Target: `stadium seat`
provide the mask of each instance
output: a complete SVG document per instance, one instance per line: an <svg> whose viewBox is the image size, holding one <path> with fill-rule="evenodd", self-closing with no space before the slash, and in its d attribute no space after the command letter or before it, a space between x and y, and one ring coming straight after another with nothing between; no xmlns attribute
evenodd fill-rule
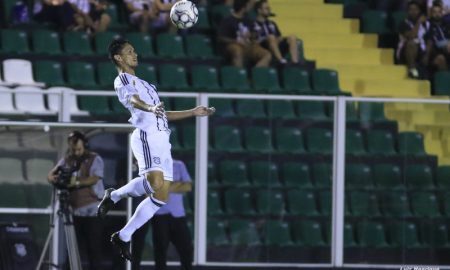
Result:
<svg viewBox="0 0 450 270"><path fill-rule="evenodd" d="M212 26L214 27L218 27L220 24L223 18L227 17L228 16L232 13L232 6L224 4L219 4L212 6L212 7L210 11Z"/></svg>
<svg viewBox="0 0 450 270"><path fill-rule="evenodd" d="M232 215L254 215L255 213L252 203L252 199L250 193L241 189L230 189L225 192L225 203L227 214Z"/></svg>
<svg viewBox="0 0 450 270"><path fill-rule="evenodd" d="M345 223L344 226L344 247L355 247L356 245L355 236L353 228L353 225L349 223Z"/></svg>
<svg viewBox="0 0 450 270"><path fill-rule="evenodd" d="M216 110L215 115L221 117L227 118L228 117L234 117L236 114L234 110L233 101L234 100L226 99L209 99L209 105L213 107L215 107Z"/></svg>
<svg viewBox="0 0 450 270"><path fill-rule="evenodd" d="M54 61L42 60L44 61L38 61L33 64L34 76L36 80L44 83L49 86L65 85L63 74L63 69L61 63Z"/></svg>
<svg viewBox="0 0 450 270"><path fill-rule="evenodd" d="M121 104L117 97L109 97L108 100L110 110L112 114L127 116L131 115L130 114L129 110L124 107L123 104ZM174 148L173 144L172 147Z"/></svg>
<svg viewBox="0 0 450 270"><path fill-rule="evenodd" d="M313 87L315 92L328 95L338 95L343 94L339 86L338 74L335 70L323 69L317 69L313 71L312 77Z"/></svg>
<svg viewBox="0 0 450 270"><path fill-rule="evenodd" d="M369 192L353 191L349 195L351 212L353 216L366 217L373 217L380 216L380 210L377 196L373 192Z"/></svg>
<svg viewBox="0 0 450 270"><path fill-rule="evenodd" d="M372 10L368 10L363 13L361 20L362 32L365 33L384 34L389 32L389 30L387 26L387 15L385 11Z"/></svg>
<svg viewBox="0 0 450 270"><path fill-rule="evenodd" d="M282 164L281 169L281 173L283 181L285 186L289 188L311 188L312 186L311 176L309 167L307 164L294 162L287 162Z"/></svg>
<svg viewBox="0 0 450 270"><path fill-rule="evenodd" d="M273 190L261 190L257 192L256 204L258 211L259 215L271 215L280 216L286 214L286 208L283 195L281 192Z"/></svg>
<svg viewBox="0 0 450 270"><path fill-rule="evenodd" d="M292 101L288 100L268 100L267 103L267 114L269 118L276 119L295 119L296 117L293 104Z"/></svg>
<svg viewBox="0 0 450 270"><path fill-rule="evenodd" d="M383 122L387 121L384 111L384 103L363 102L359 102L359 118L361 122Z"/></svg>
<svg viewBox="0 0 450 270"><path fill-rule="evenodd" d="M420 247L419 236L419 231L417 227L414 223L408 222L396 222L389 225L389 231L390 245L395 247L408 248Z"/></svg>
<svg viewBox="0 0 450 270"><path fill-rule="evenodd" d="M28 37L26 33L26 32L18 30L12 29L4 29L0 31L1 35L1 47L0 52L6 53L21 54L29 53L30 51L28 43Z"/></svg>
<svg viewBox="0 0 450 270"><path fill-rule="evenodd" d="M162 64L159 69L159 85L163 90L170 91L183 91L189 89L189 85L188 84L186 71L184 67L180 65L174 64Z"/></svg>
<svg viewBox="0 0 450 270"><path fill-rule="evenodd" d="M434 90L433 94L436 95L442 95L449 96L450 94L450 72L448 71L438 71L434 76Z"/></svg>
<svg viewBox="0 0 450 270"><path fill-rule="evenodd" d="M282 73L283 83L283 87L285 91L289 91L294 94L303 95L311 95L313 94L308 71L299 68L293 67L285 67Z"/></svg>
<svg viewBox="0 0 450 270"><path fill-rule="evenodd" d="M111 41L120 38L120 36L118 33L107 31L103 32L100 32L95 34L94 39L94 43L97 56L98 55L107 55L108 53L108 48Z"/></svg>
<svg viewBox="0 0 450 270"><path fill-rule="evenodd" d="M114 66L111 62L101 62L97 64L97 69L96 69L99 87L106 88L112 90L114 89L114 81L115 79L118 75L116 68Z"/></svg>
<svg viewBox="0 0 450 270"><path fill-rule="evenodd" d="M441 188L450 188L450 166L446 165L444 166L438 166L436 174L437 186Z"/></svg>
<svg viewBox="0 0 450 270"><path fill-rule="evenodd" d="M185 38L186 49L187 57L195 59L195 58L202 59L209 59L214 58L213 48L212 47L211 40L207 36L196 34L190 34L192 35L187 35Z"/></svg>
<svg viewBox="0 0 450 270"><path fill-rule="evenodd" d="M27 185L24 187L28 199L30 203L30 207L35 208L46 208L50 206L52 202L52 194L53 188L47 181L46 183L36 184Z"/></svg>
<svg viewBox="0 0 450 270"><path fill-rule="evenodd" d="M132 44L135 50L138 55L138 57L153 57L155 56L152 37L151 35L138 32L130 32L132 33L127 33L125 34L125 38Z"/></svg>
<svg viewBox="0 0 450 270"><path fill-rule="evenodd" d="M223 66L220 71L222 89L226 91L233 92L250 92L250 87L249 82L247 78L247 70L232 66Z"/></svg>
<svg viewBox="0 0 450 270"><path fill-rule="evenodd" d="M4 130L0 132L0 140L2 143L0 146L1 151L6 150L10 150L15 151L19 150L23 147L22 146L19 142L19 133L12 131L8 131ZM0 102L2 97L0 94Z"/></svg>
<svg viewBox="0 0 450 270"><path fill-rule="evenodd" d="M119 13L118 8L116 4L112 2L109 2L106 9L107 14L110 16L111 20L110 28L112 29L121 30L123 31L128 29L129 26L121 23L119 19Z"/></svg>
<svg viewBox="0 0 450 270"><path fill-rule="evenodd" d="M196 144L196 140L195 133L196 133L195 126L193 125L184 125L182 131L182 136L183 148L188 150L195 149Z"/></svg>
<svg viewBox="0 0 450 270"><path fill-rule="evenodd" d="M33 158L26 160L25 165L26 176L28 181L32 183L37 183L48 184L47 177L49 171L53 168L54 168L55 164L53 161L46 159L36 158Z"/></svg>
<svg viewBox="0 0 450 270"><path fill-rule="evenodd" d="M222 89L219 84L218 73L216 68L211 66L201 65L196 65L191 68L191 72L192 86L196 91L203 92L218 92Z"/></svg>
<svg viewBox="0 0 450 270"><path fill-rule="evenodd" d="M207 236L207 240L208 246L211 245L218 246L227 245L229 244L229 240L226 233L226 230L224 222L210 219L208 219L207 228L208 235Z"/></svg>
<svg viewBox="0 0 450 270"><path fill-rule="evenodd" d="M327 103L320 101L294 101L295 106L297 111L297 115L300 117L298 118L304 120L317 121L323 121L328 120L328 118L325 113L325 104Z"/></svg>
<svg viewBox="0 0 450 270"><path fill-rule="evenodd" d="M182 149L181 140L180 136L181 137L179 129L175 126L170 126L171 131L170 136L171 149L175 151L181 150Z"/></svg>
<svg viewBox="0 0 450 270"><path fill-rule="evenodd" d="M326 245L323 237L321 224L319 222L310 220L306 220L304 221L296 221L290 224L292 229L294 238L296 243L304 246L311 247L318 247Z"/></svg>
<svg viewBox="0 0 450 270"><path fill-rule="evenodd" d="M294 153L296 154L305 152L305 148L303 140L303 135L302 131L297 128L293 127L282 127L275 130L275 137L276 141L275 142L277 151L285 153Z"/></svg>
<svg viewBox="0 0 450 270"><path fill-rule="evenodd" d="M215 191L211 192L212 191L208 192L208 199L207 197L208 202L207 207L207 211L208 215L221 215L224 213L221 206L219 193Z"/></svg>
<svg viewBox="0 0 450 270"><path fill-rule="evenodd" d="M186 56L184 52L184 46L182 37L174 34L168 33L162 33L157 36L156 39L157 54L159 57L168 58L182 58Z"/></svg>
<svg viewBox="0 0 450 270"><path fill-rule="evenodd" d="M249 180L247 172L247 167L245 163L241 161L231 160L229 161L222 161L220 164L219 171L220 177L222 184L226 185L235 186L249 186Z"/></svg>
<svg viewBox="0 0 450 270"><path fill-rule="evenodd" d="M5 82L11 84L25 85L42 87L46 85L41 82L36 82L33 77L32 65L30 61L21 59L8 59L3 61L3 73Z"/></svg>
<svg viewBox="0 0 450 270"><path fill-rule="evenodd" d="M15 87L15 92L14 97L16 108L26 113L46 116L52 115L56 115L57 111L50 111L45 107L44 92L42 89L30 86L21 86L16 88Z"/></svg>
<svg viewBox="0 0 450 270"><path fill-rule="evenodd" d="M0 183L15 183L20 184L25 183L22 167L22 162L20 159L14 158L5 157L1 157L0 160L0 168L2 172L0 175Z"/></svg>
<svg viewBox="0 0 450 270"><path fill-rule="evenodd" d="M367 133L367 140L368 152L373 155L373 154L380 155L394 155L396 152L394 145L394 138L391 132L383 130L372 130Z"/></svg>
<svg viewBox="0 0 450 270"><path fill-rule="evenodd" d="M363 221L358 224L357 229L357 233L359 241L360 246L365 247L371 247L376 248L387 247L386 237L385 232L385 227L380 223L368 221Z"/></svg>
<svg viewBox="0 0 450 270"><path fill-rule="evenodd" d="M381 194L381 203L383 211L384 216L394 217L396 218L405 217L409 217L412 215L410 209L408 197L405 192L391 191L387 191Z"/></svg>
<svg viewBox="0 0 450 270"><path fill-rule="evenodd" d="M327 129L317 128L309 128L306 132L306 142L307 148L310 153L325 154L331 154L333 147L333 135L331 131Z"/></svg>
<svg viewBox="0 0 450 270"><path fill-rule="evenodd" d="M271 130L265 127L259 127L253 126L255 127L247 127L244 132L244 136L245 146L246 150L252 152L258 152L267 153L273 151Z"/></svg>
<svg viewBox="0 0 450 270"><path fill-rule="evenodd" d="M246 117L253 118L266 118L266 114L264 110L264 105L262 100L256 100L258 99L253 100L249 99L238 99L240 100L236 100L236 108L237 114L239 117L246 118Z"/></svg>
<svg viewBox="0 0 450 270"><path fill-rule="evenodd" d="M241 139L241 133L239 129L233 126L223 125L224 126L219 126L213 129L214 138L214 149L219 151L232 152L242 151L243 149Z"/></svg>
<svg viewBox="0 0 450 270"><path fill-rule="evenodd" d="M59 34L57 32L41 29L32 31L32 36L33 52L40 54L57 55L61 55L62 53Z"/></svg>
<svg viewBox="0 0 450 270"><path fill-rule="evenodd" d="M249 166L250 172L250 177L252 181L254 187L261 187L265 188L270 187L279 187L281 186L279 178L278 166L275 163L267 161L252 161Z"/></svg>
<svg viewBox="0 0 450 270"><path fill-rule="evenodd" d="M316 203L316 198L314 192L305 190L289 190L287 194L287 199L289 207L289 214L293 215L306 216L316 216L319 214Z"/></svg>
<svg viewBox="0 0 450 270"><path fill-rule="evenodd" d="M232 245L252 246L256 246L261 244L261 240L260 240L256 226L253 222L249 222L246 220L231 220L229 224L230 236Z"/></svg>
<svg viewBox="0 0 450 270"><path fill-rule="evenodd" d="M34 131L25 131L27 132L22 132L21 137L22 143L24 147L28 149L38 150L55 151L56 153L56 149L52 141L53 141L50 134L46 132Z"/></svg>
<svg viewBox="0 0 450 270"><path fill-rule="evenodd" d="M283 93L279 83L278 76L276 69L267 67L255 67L251 69L252 84L254 90L259 92L278 93Z"/></svg>
<svg viewBox="0 0 450 270"><path fill-rule="evenodd" d="M417 132L400 132L398 136L399 152L400 154L411 155L423 155L427 154L425 152L423 139L423 135Z"/></svg>
<svg viewBox="0 0 450 270"><path fill-rule="evenodd" d="M346 144L345 146L346 150L346 154L357 155L362 155L366 153L363 141L363 137L361 132L357 130L347 129L346 132Z"/></svg>
<svg viewBox="0 0 450 270"><path fill-rule="evenodd" d="M400 28L399 28L401 24L405 19L407 15L405 11L404 10L400 10L398 11L393 12L389 15L391 15L392 22L392 31L396 33L400 32Z"/></svg>
<svg viewBox="0 0 450 270"><path fill-rule="evenodd" d="M93 64L86 62L74 61L72 62L68 62L66 67L67 73L67 82L72 86L77 88L81 88L88 89L86 88L97 89L97 84L95 80L95 70Z"/></svg>
<svg viewBox="0 0 450 270"><path fill-rule="evenodd" d="M405 166L405 177L407 186L411 189L418 189L422 190L427 189L433 189L434 187L432 171L432 167L431 169L428 165L415 164L417 165L409 165Z"/></svg>
<svg viewBox="0 0 450 270"><path fill-rule="evenodd" d="M376 184L377 188L384 189L400 189L404 188L403 181L400 168L398 166L390 164L375 164L373 167L373 178Z"/></svg>
<svg viewBox="0 0 450 270"><path fill-rule="evenodd" d="M74 32L68 31L70 32L65 32L63 35L63 39L64 49L65 53L70 54L85 56L89 56L94 54L91 47L89 38L88 34L87 34L83 32Z"/></svg>
<svg viewBox="0 0 450 270"><path fill-rule="evenodd" d="M21 184L2 183L0 186L0 207L17 208L24 208L29 206L28 203L25 190Z"/></svg>
<svg viewBox="0 0 450 270"><path fill-rule="evenodd" d="M196 106L196 102L195 98L175 98L173 99L174 107L173 105L174 110L185 110L190 109Z"/></svg>
<svg viewBox="0 0 450 270"><path fill-rule="evenodd" d="M279 247L292 246L293 244L292 238L291 236L289 223L279 221L275 220L268 220L263 226L262 231L262 235L264 238L264 244L270 246L281 246Z"/></svg>
<svg viewBox="0 0 450 270"><path fill-rule="evenodd" d="M0 87L0 114L19 115L23 114L23 112L15 108L13 98L13 92L5 92L13 89L1 86Z"/></svg>
<svg viewBox="0 0 450 270"><path fill-rule="evenodd" d="M420 233L422 241L426 246L435 248L436 247L444 247L448 248L449 244L449 240L448 228L446 224L432 220L431 222L423 222L420 226Z"/></svg>
<svg viewBox="0 0 450 270"><path fill-rule="evenodd" d="M158 86L157 76L156 74L156 70L154 66L150 64L142 63L136 68L136 76L137 76L141 79L147 81L147 82L156 86Z"/></svg>
<svg viewBox="0 0 450 270"><path fill-rule="evenodd" d="M74 95L69 95L70 113L75 116L86 116L90 114L86 111L80 110L78 106L77 97ZM48 104L51 111L59 111L60 109L60 95L58 94L48 94L47 97ZM53 87L46 90L49 92L66 92L73 93L74 91L73 89L64 87Z"/></svg>
<svg viewBox="0 0 450 270"><path fill-rule="evenodd" d="M78 102L80 109L84 111L88 111L91 116L96 116L96 115L100 116L111 115L111 112L109 104L109 98L106 96L78 96Z"/></svg>
<svg viewBox="0 0 450 270"><path fill-rule="evenodd" d="M439 208L439 204L437 198L435 194L431 192L416 192L411 195L412 201L411 199L411 204L413 212L415 217L422 217L435 218L441 216Z"/></svg>
<svg viewBox="0 0 450 270"><path fill-rule="evenodd" d="M332 203L331 198L331 194L330 190L324 190L319 193L319 206L320 212L322 215L329 216L331 215Z"/></svg>
<svg viewBox="0 0 450 270"><path fill-rule="evenodd" d="M368 165L362 164L347 164L345 170L345 181L347 189L349 188L364 189L372 189L373 187L372 175L372 171L370 167Z"/></svg>
<svg viewBox="0 0 450 270"><path fill-rule="evenodd" d="M312 170L314 179L314 183L316 187L324 188L328 188L331 186L332 180L332 168L330 163L314 163L312 166Z"/></svg>

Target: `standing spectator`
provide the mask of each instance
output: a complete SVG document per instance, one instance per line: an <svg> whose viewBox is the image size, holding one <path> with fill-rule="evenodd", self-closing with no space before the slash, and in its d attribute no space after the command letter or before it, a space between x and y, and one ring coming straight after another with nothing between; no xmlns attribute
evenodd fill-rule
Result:
<svg viewBox="0 0 450 270"><path fill-rule="evenodd" d="M235 0L233 4L233 11L231 15L223 19L218 30L218 36L219 46L226 58L230 58L233 65L237 67L244 67L244 63L248 61L252 64L258 67L265 67L269 66L272 57L270 52L262 47L251 34L251 30L253 25L253 22L246 18L246 14L253 7L253 2L249 0Z"/></svg>
<svg viewBox="0 0 450 270"><path fill-rule="evenodd" d="M443 7L437 4L431 8L430 12L430 22L431 22L429 30L426 35L427 48L426 53L424 57L424 64L429 66L439 71L443 71L448 69L448 61L450 58L450 25L443 20Z"/></svg>
<svg viewBox="0 0 450 270"><path fill-rule="evenodd" d="M173 182L171 183L168 202L155 213L155 215L151 221L152 227L155 267L155 269L162 270L166 270L167 252L170 242L173 243L180 257L181 269L186 270L192 269L192 260L193 252L191 236L187 224L183 202L183 197L185 193L190 192L192 188L191 179L185 165L182 161L173 159ZM145 236L148 229L148 223L136 232L133 238L133 253L132 270L136 270L140 269L140 265Z"/></svg>
<svg viewBox="0 0 450 270"><path fill-rule="evenodd" d="M111 22L110 16L106 12L107 4L107 0L68 0L72 6L75 11L74 17L77 25L74 30L78 31L79 30L86 31L89 33L93 33L102 32L106 31L109 26Z"/></svg>
<svg viewBox="0 0 450 270"><path fill-rule="evenodd" d="M290 54L292 63L298 63L299 60L297 38L293 35L286 37L282 37L281 33L276 23L268 19L270 16L274 16L270 8L269 4L267 0L259 0L255 5L255 10L257 15L253 30L255 31L258 37L258 42L265 48L271 51L273 55L279 63L286 64L287 62L283 55L285 55L288 51Z"/></svg>
<svg viewBox="0 0 450 270"><path fill-rule="evenodd" d="M407 17L399 26L399 42L396 53L397 59L401 62L406 62L408 69L408 75L412 78L419 78L419 72L417 68L417 64L420 57L425 52L426 46L424 36L428 29L429 24L426 20L426 17L422 13L419 4L415 1L408 2Z"/></svg>

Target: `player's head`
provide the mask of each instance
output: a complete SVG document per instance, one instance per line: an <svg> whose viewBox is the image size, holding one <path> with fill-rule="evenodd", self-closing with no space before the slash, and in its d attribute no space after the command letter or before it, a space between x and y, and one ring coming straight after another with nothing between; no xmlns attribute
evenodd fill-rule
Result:
<svg viewBox="0 0 450 270"><path fill-rule="evenodd" d="M69 135L67 139L68 143L68 147L69 154L74 156L78 158L84 155L87 149L88 145L88 141L87 139L83 133L79 131L74 131L69 134Z"/></svg>
<svg viewBox="0 0 450 270"><path fill-rule="evenodd" d="M413 1L408 2L407 10L407 14L408 18L414 20L418 19L421 14L421 9L420 5L417 1L411 0Z"/></svg>
<svg viewBox="0 0 450 270"><path fill-rule="evenodd" d="M441 5L437 4L433 4L433 5L430 11L430 17L432 21L437 22L441 21L441 20L443 16L443 9Z"/></svg>
<svg viewBox="0 0 450 270"><path fill-rule="evenodd" d="M138 64L136 51L135 53L134 48L128 41L124 39L114 39L110 44L108 49L109 53L109 57L114 64L118 67L122 68L127 67L134 69Z"/></svg>
<svg viewBox="0 0 450 270"><path fill-rule="evenodd" d="M250 4L253 3L249 0L234 0L233 5L233 10L236 12L246 12L250 10Z"/></svg>
<svg viewBox="0 0 450 270"><path fill-rule="evenodd" d="M254 7L255 10L259 16L262 16L266 18L271 16L272 14L269 4L267 0L260 0L258 1L257 1Z"/></svg>

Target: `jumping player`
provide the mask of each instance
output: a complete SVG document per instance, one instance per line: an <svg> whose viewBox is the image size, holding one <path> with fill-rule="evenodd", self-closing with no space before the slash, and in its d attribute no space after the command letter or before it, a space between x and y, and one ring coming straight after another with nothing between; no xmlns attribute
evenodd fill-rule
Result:
<svg viewBox="0 0 450 270"><path fill-rule="evenodd" d="M169 187L173 178L173 163L171 153L171 145L169 141L170 131L167 122L197 116L208 116L216 112L213 107L198 106L192 109L183 111L164 111L164 105L160 100L155 86L135 76L135 69L138 64L137 55L132 45L125 39L113 40L109 47L109 57L116 66L119 73L114 82L114 86L120 102L130 111L131 115L129 122L136 128L131 135L131 147L134 155L138 162L139 170L139 177L135 178L117 190L107 189L103 198L98 207L98 216L103 219L109 210L120 200L127 197L136 197L147 195L148 197L140 203L128 223L119 231L112 234L111 239L112 244L118 248L125 259L131 260L131 255L129 249L129 243L134 232L153 217L154 213L167 202Z"/></svg>

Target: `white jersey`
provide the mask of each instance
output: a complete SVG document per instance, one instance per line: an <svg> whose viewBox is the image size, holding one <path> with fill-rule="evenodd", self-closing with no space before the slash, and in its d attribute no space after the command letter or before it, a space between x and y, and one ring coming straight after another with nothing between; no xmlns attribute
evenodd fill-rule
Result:
<svg viewBox="0 0 450 270"><path fill-rule="evenodd" d="M153 113L140 110L133 107L129 99L134 95L138 95L141 100L150 105L155 105L161 103L155 86L144 81L133 75L126 73L120 73L116 78L114 82L114 87L120 102L130 111L131 115L129 122L135 127L150 134L161 131L170 132L168 125L166 116L158 117Z"/></svg>

